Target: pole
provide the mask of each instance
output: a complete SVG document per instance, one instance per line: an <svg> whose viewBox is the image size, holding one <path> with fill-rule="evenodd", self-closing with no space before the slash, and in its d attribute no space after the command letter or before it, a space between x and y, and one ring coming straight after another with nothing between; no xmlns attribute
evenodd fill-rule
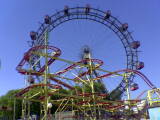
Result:
<svg viewBox="0 0 160 120"><path fill-rule="evenodd" d="M14 97L14 109L13 113L14 111L13 116L13 120L15 120L16 107L16 99Z"/></svg>
<svg viewBox="0 0 160 120"><path fill-rule="evenodd" d="M131 99L130 94L129 86L129 82L127 76L127 72L124 77L124 78L126 82L126 86L127 98L129 101Z"/></svg>
<svg viewBox="0 0 160 120"><path fill-rule="evenodd" d="M48 108L48 88L46 85L44 88L45 95L44 108L44 120L47 120ZM48 70L48 59L46 55L45 60L45 73L44 80L44 84L47 84L48 82L48 76L47 78ZM48 40L48 30L46 30L45 37L45 47L46 45L45 49L45 53L47 56L48 52L47 50Z"/></svg>

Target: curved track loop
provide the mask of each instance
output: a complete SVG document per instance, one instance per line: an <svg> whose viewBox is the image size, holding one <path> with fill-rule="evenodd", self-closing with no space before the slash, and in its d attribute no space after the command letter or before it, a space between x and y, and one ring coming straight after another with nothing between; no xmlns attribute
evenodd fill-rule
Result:
<svg viewBox="0 0 160 120"><path fill-rule="evenodd" d="M125 69L123 70L115 71L115 72L104 75L99 77L100 78L104 77L108 77L116 73L123 72L131 72L132 74L132 72L140 76L147 84L150 88L155 89L156 88L155 85L153 85L149 79L143 74L140 72L136 70Z"/></svg>
<svg viewBox="0 0 160 120"><path fill-rule="evenodd" d="M125 102L127 101L102 101L104 102L100 101L96 101L96 105L99 106L100 106L108 110L121 108L124 107L125 107ZM82 106L91 103L89 102L94 102L91 100L84 100L86 101L82 101L75 103L79 106L81 106L82 104ZM139 102L142 100L128 100L127 102L131 103L129 104L132 105L137 105L135 104Z"/></svg>
<svg viewBox="0 0 160 120"><path fill-rule="evenodd" d="M33 52L45 49L48 48L46 49L54 50L52 51L56 53L52 56L55 57L59 57L61 54L61 50L55 47L51 46L41 45L43 46L36 46L30 49L29 50L27 53L26 52L23 58L16 68L17 71L22 74L27 75L40 75L43 71L44 73L45 67L45 65L42 66L41 69L40 68L37 72L33 71L29 71L22 68L25 64L25 63L30 61L30 58L33 54ZM52 64L55 60L56 59L49 59L48 64L48 66Z"/></svg>
<svg viewBox="0 0 160 120"><path fill-rule="evenodd" d="M127 69L122 69L124 70L120 70L108 73L103 75L99 75L98 77L91 79L94 80L98 80L104 78L109 77L116 74L120 74L122 72L128 73L132 73L136 74L142 78L145 82L151 89L155 89L156 87L146 76L139 71L135 70ZM71 80L75 80L74 81L80 80L81 77L90 73L90 71L89 71L82 73L75 78ZM60 73L62 72L58 72L61 74L55 74L55 76L59 75L66 72L71 69L67 69L70 68L74 69L73 68L73 66L76 67L76 64L74 64L69 67L62 71L64 72ZM93 69L96 70L96 68L97 68L100 66L96 67Z"/></svg>
<svg viewBox="0 0 160 120"><path fill-rule="evenodd" d="M79 64L83 65L85 61L86 62L98 63L94 65L96 66L92 69L100 68L99 67L103 65L103 61L98 59L85 59L83 60L82 60L78 62L77 62L74 64L73 64L70 66L61 71L58 72L54 75L60 75L68 71L73 69L79 65ZM82 74L83 74L83 73L82 72Z"/></svg>
<svg viewBox="0 0 160 120"><path fill-rule="evenodd" d="M145 75L138 71L137 70L123 69L124 70L120 70L108 73L103 75L100 75L97 77L90 80L99 80L100 79L109 77L116 74L120 74L122 72L133 73L141 77L145 82L151 89L155 89L156 87ZM85 72L81 74L77 77L72 79L73 81L77 81L81 79L79 78L90 73L88 70L87 72Z"/></svg>
<svg viewBox="0 0 160 120"><path fill-rule="evenodd" d="M151 89L155 89L156 87L145 75L140 72L136 70L124 69L122 70L120 70L108 73L103 75L99 75L99 76L93 79L94 80L96 80L104 78L109 77L113 75L117 74L121 72L134 73L141 77L145 82ZM78 77L74 78L77 80L78 80ZM86 74L87 74L87 73L86 72Z"/></svg>
<svg viewBox="0 0 160 120"><path fill-rule="evenodd" d="M45 86L49 87L53 89L61 89L61 86L60 85L46 84L35 84L30 86L29 86L24 89L20 92L16 94L16 97L20 97L24 94L31 90L32 89L39 87L45 87Z"/></svg>
<svg viewBox="0 0 160 120"><path fill-rule="evenodd" d="M38 71L30 70L26 70L22 68L25 64L27 62L29 62L30 58L34 53L33 52L45 49L49 49L53 51L54 53L55 54L50 57L59 57L61 54L61 50L55 47L51 46L41 45L43 46L37 46L30 49L29 50L24 56L23 58L16 68L17 69L19 73L27 75L35 75L37 76L42 75L45 70L45 65L42 66ZM75 88L71 86L66 83L61 81L56 78L52 77L54 76L58 76L68 71L73 69L79 65L80 64L84 64L84 62L86 62L90 61L96 63L97 63L93 69L95 70L100 67L103 63L103 61L96 59L86 59L75 63L61 71L58 72L54 74L49 78L52 80L59 84L60 84L70 89L74 89ZM121 73L119 72L133 73L139 75L147 84L147 85L153 89L157 88L150 82L150 81L147 77L140 72L136 70L128 69L122 69L124 70L120 70L112 72L102 75L100 75L93 79L94 80L98 80L103 78L108 77L114 74ZM88 71L84 72L80 74L75 78L72 80L78 80L83 76L90 73L89 69ZM48 61L48 66L52 64L56 59L50 58Z"/></svg>
<svg viewBox="0 0 160 120"><path fill-rule="evenodd" d="M52 51L56 53L51 57L59 57L61 54L61 50L57 48L52 46L47 46L43 45L41 46L37 46L30 49L29 50L24 56L23 58L16 68L17 69L19 73L26 75L34 75L38 76L42 75L45 70L45 65L41 66L43 67L41 68L37 71L31 70L26 70L22 68L25 64L27 62L29 62L30 58L33 54L33 52L40 50L42 50L46 48L52 50L54 50ZM68 71L73 69L74 68L79 64L81 64L87 61L88 63L89 59L87 60L88 59L84 60L83 60L76 63L68 67L62 71L60 71L53 75L56 75L54 76L60 75ZM73 87L69 85L64 82L61 81L56 78L52 77L49 78L54 81L55 81L55 82L64 86L70 89L74 89ZM89 61L93 62L98 63L96 66L96 68L100 67L103 63L103 61L96 59L92 59ZM50 58L48 62L48 66L52 64L56 59L54 59Z"/></svg>
<svg viewBox="0 0 160 120"><path fill-rule="evenodd" d="M32 70L28 70L21 68L26 64L24 63L29 62L30 58L33 54L33 52L45 49L47 48L48 49L53 50L54 54L55 53L52 57L59 57L61 54L61 50L55 47L51 46L42 45L40 46L36 46L28 50L28 52L26 53L21 61L16 68L17 71L22 74L27 75L34 75L38 76L42 75L45 70L45 65L44 65L37 71ZM73 87L59 80L52 77L50 77L50 79L70 89L73 89ZM56 59L54 59L50 58L48 62L48 66L52 64Z"/></svg>

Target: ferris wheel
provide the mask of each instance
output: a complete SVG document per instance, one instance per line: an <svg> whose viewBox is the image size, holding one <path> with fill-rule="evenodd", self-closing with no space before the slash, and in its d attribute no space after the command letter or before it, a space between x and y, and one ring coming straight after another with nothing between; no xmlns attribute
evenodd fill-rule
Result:
<svg viewBox="0 0 160 120"><path fill-rule="evenodd" d="M106 91L108 90L108 86L106 82L105 77L112 76L119 76L119 72L130 73L127 75L128 85L132 91L138 89L138 84L134 82L135 72L132 71L143 69L144 63L138 60L138 49L140 46L140 42L134 40L131 34L128 30L128 24L120 22L117 18L112 15L110 10L105 11L105 12L98 9L92 8L88 5L85 7L78 7L70 8L66 5L63 10L59 11L52 15L46 15L43 22L40 26L37 31L30 31L31 43L32 48L28 51L42 51L46 47L45 38L47 32L47 38L60 26L65 23L72 22L76 20L80 20L91 21L95 23L99 23L99 24L104 26L104 28L111 31L116 37L118 41L116 42L121 42L121 47L125 52L124 56L125 60L123 67L127 70L108 70L104 70L100 68L106 61L92 57L92 49L100 50L96 49L98 45L93 49L87 42L82 44L82 46L79 45L78 41L75 40L75 44L76 44L82 48L81 57L76 63L74 58L70 56L69 52L71 53L77 51L76 46L72 45L69 40L67 43L60 42L56 44L56 40L53 42L47 41L49 54L54 57L59 57L61 62L56 65L50 68L49 71L56 76L49 78L54 82L59 84L66 88L71 89L79 83L73 81L76 79L83 80L91 78L98 82L98 81L104 84ZM38 73L33 73L30 75L35 75L34 77L40 81L41 79L38 74L44 72L45 68L44 64L44 60L39 60L41 59L40 55L34 55L28 52L25 58L30 57L30 63L34 70L38 71ZM120 76L118 84L114 85L110 91L118 90L120 92L117 94L123 94L126 90L126 82L125 80L126 76ZM91 76L89 72L89 68L84 65L91 64L94 66L93 71ZM57 59L49 59L48 64L49 66L54 62L55 65ZM98 53L103 53L101 56L102 59L109 59L105 57L105 51L103 50ZM101 41L101 45L105 48L108 46L102 45L104 41ZM153 89L154 85L150 82L148 82ZM68 51L67 52L66 56L63 56L64 51ZM19 66L23 66L24 62L20 62ZM54 68L58 68L53 72L51 72ZM65 44L69 44L70 46L65 47ZM59 66L64 62L63 64L63 68ZM103 72L107 72L107 74L105 76ZM70 48L74 48L70 51L68 49ZM20 73L26 74L26 72L22 72ZM67 61L68 58L72 61ZM33 79L30 80L33 82ZM61 60L61 56L63 57ZM101 39L101 37L98 38ZM61 48L56 48L59 47ZM91 29L92 32L92 28Z"/></svg>
<svg viewBox="0 0 160 120"><path fill-rule="evenodd" d="M117 18L112 15L110 10L105 11L105 12L98 9L92 8L88 5L85 7L78 7L70 8L66 5L63 10L59 11L52 15L46 15L43 22L40 26L37 31L31 31L30 34L31 39L30 44L31 48L25 53L23 58L16 68L18 72L28 77L27 82L29 83L29 87L26 88L16 95L19 97L22 96L26 97L24 93L28 92L36 87L56 89L55 91L62 88L66 89L70 89L77 92L73 96L82 100L80 101L74 101L78 106L84 104L89 104L91 107L93 103L94 110L93 114L97 114L96 108L96 104L101 106L103 108L108 104L107 102L97 101L104 98L106 94L110 94L110 100L114 100L117 96L121 96L125 93L130 91L134 91L139 88L138 83L134 81L135 74L141 77L147 85L153 89L156 88L148 79L145 75L138 71L144 67L144 63L138 59L138 49L140 46L140 42L134 40L131 34L128 30L128 23L121 23ZM42 100L47 96L51 96L46 92L45 97L43 94L44 91L42 89L42 93L36 93L31 97L41 94L41 96L37 99ZM100 83L102 90L97 90L93 84ZM115 109L119 108L118 102L116 106L107 106L107 109ZM45 115L47 115L47 107L48 97L46 100L46 104L44 104L44 109L46 110ZM85 86L85 91L78 91L78 89ZM78 27L85 23L82 21L87 21L83 27ZM67 25L62 28L63 23L66 23ZM100 26L93 26L98 22ZM91 97L93 99L89 101L87 97ZM122 62L118 63L122 57L123 58ZM120 54L122 51L123 48L124 54ZM102 27L103 32L99 31ZM57 85L51 85L50 83L53 83ZM86 114L86 108L83 113ZM75 28L73 29L70 32L70 28ZM109 32L109 36L107 33L104 32ZM88 27L87 24L91 24ZM113 52L117 50L117 53ZM68 99L72 99L69 96ZM94 28L97 30L92 30ZM94 41L89 39L94 39ZM78 57L79 52L80 56ZM94 36L99 35L96 37ZM129 93L128 96L129 99Z"/></svg>

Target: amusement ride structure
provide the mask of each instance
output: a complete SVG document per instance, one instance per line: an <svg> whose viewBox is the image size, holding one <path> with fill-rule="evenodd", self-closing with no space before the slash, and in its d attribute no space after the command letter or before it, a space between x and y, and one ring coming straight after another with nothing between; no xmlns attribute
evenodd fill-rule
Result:
<svg viewBox="0 0 160 120"><path fill-rule="evenodd" d="M16 97L23 100L22 103L22 118L25 119L25 118L29 119L31 114L30 111L31 102L36 102L40 103L41 110L40 113L40 120L48 120L53 119L51 115L51 109L53 105L57 106L54 115L54 119L58 120L69 119L84 120L119 119L133 119L146 118L147 114L146 107L153 104L152 99L152 94L156 94L158 96L157 99L159 99L159 90L150 82L148 78L139 71L144 67L144 63L138 60L138 49L140 46L140 41L135 41L128 30L128 23L121 23L117 18L112 15L110 10L104 12L100 10L92 8L88 5L85 7L80 7L70 8L67 6L62 10L50 16L46 15L44 19L44 23L42 23L37 31L30 31L31 43L31 48L24 54L23 58L20 62L16 68L19 73L23 75L27 76L26 83L26 87L16 94ZM101 24L110 29L119 39L123 45L126 55L126 68L120 70L110 71L102 69L103 61L99 59L92 58L90 47L85 46L82 51L82 57L80 61L74 61L63 58L61 58L62 51L57 46L53 46L49 44L49 35L52 30L53 32L55 28L64 23L73 20L88 20L96 22ZM130 91L134 91L139 88L138 83L135 83L134 78L136 76L140 76L151 89L148 93L148 102L145 100L136 99L132 100L130 95ZM117 77L121 77L121 81L118 86L117 85L113 91L109 91L103 81L110 77ZM55 62L60 61L68 64L67 67L56 72L52 72L50 68L51 64L57 63ZM122 99L116 100L117 96L123 96L123 94L127 94L127 98L123 100ZM61 91L66 90L70 91L68 94ZM70 81L74 84L68 84L67 81ZM98 84L101 89L97 90ZM74 73L75 70L78 70L77 74ZM66 77L65 74L70 74ZM59 97L52 97L57 96Z"/></svg>

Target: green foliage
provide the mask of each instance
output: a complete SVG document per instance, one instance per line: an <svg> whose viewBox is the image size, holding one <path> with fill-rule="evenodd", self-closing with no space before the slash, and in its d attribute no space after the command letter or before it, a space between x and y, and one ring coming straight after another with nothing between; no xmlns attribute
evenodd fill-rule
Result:
<svg viewBox="0 0 160 120"><path fill-rule="evenodd" d="M0 106L5 106L11 108L11 110L1 110L0 113L0 117L2 117L6 116L10 118L13 118L14 104L14 97L15 99L14 95L21 90L11 90L5 95L0 97ZM19 111L21 110L21 100L17 100L15 106L16 106L16 110ZM16 117L18 117L21 113L22 112L16 112Z"/></svg>
<svg viewBox="0 0 160 120"><path fill-rule="evenodd" d="M40 103L38 102L30 102L30 111L31 115L40 115Z"/></svg>
<svg viewBox="0 0 160 120"><path fill-rule="evenodd" d="M93 82L93 84L94 92L101 93L106 93L107 95L107 90L106 92L105 87L103 84L104 83ZM85 90L84 91L89 93L92 92L92 89L90 84L86 84L81 87Z"/></svg>
<svg viewBox="0 0 160 120"><path fill-rule="evenodd" d="M109 98L109 99L114 101L117 100L121 100L121 97L123 92L117 88L115 89L110 93Z"/></svg>
<svg viewBox="0 0 160 120"><path fill-rule="evenodd" d="M22 100L18 99L15 99L14 95L20 91L21 90L11 90L5 95L0 97L0 106L5 106L10 107L13 109L10 111L0 111L0 118L4 116L6 116L12 119L13 118L14 104L14 100L16 100L15 103L16 114L15 115L16 119L20 118L22 113L21 114L22 108ZM61 99L68 95L68 96L73 95L77 95L78 93L82 93L82 91L85 91L86 93L90 93L92 92L91 85L89 84L85 84L81 86L75 86L75 90L62 89L61 88L57 94L53 94L51 97L52 100L56 100ZM109 100L119 100L121 99L122 91L118 90L120 89L115 89L104 99ZM108 93L105 88L105 87L102 83L94 82L93 85L95 94L96 93L104 93L108 94ZM41 115L40 114L40 103L36 102L30 102L31 106L31 114ZM30 93L31 95L36 93L39 92L40 89L38 87L37 89L31 90ZM54 105L53 103L53 106L51 110L51 113L54 113L58 107L58 105ZM63 94L62 96L59 94Z"/></svg>

